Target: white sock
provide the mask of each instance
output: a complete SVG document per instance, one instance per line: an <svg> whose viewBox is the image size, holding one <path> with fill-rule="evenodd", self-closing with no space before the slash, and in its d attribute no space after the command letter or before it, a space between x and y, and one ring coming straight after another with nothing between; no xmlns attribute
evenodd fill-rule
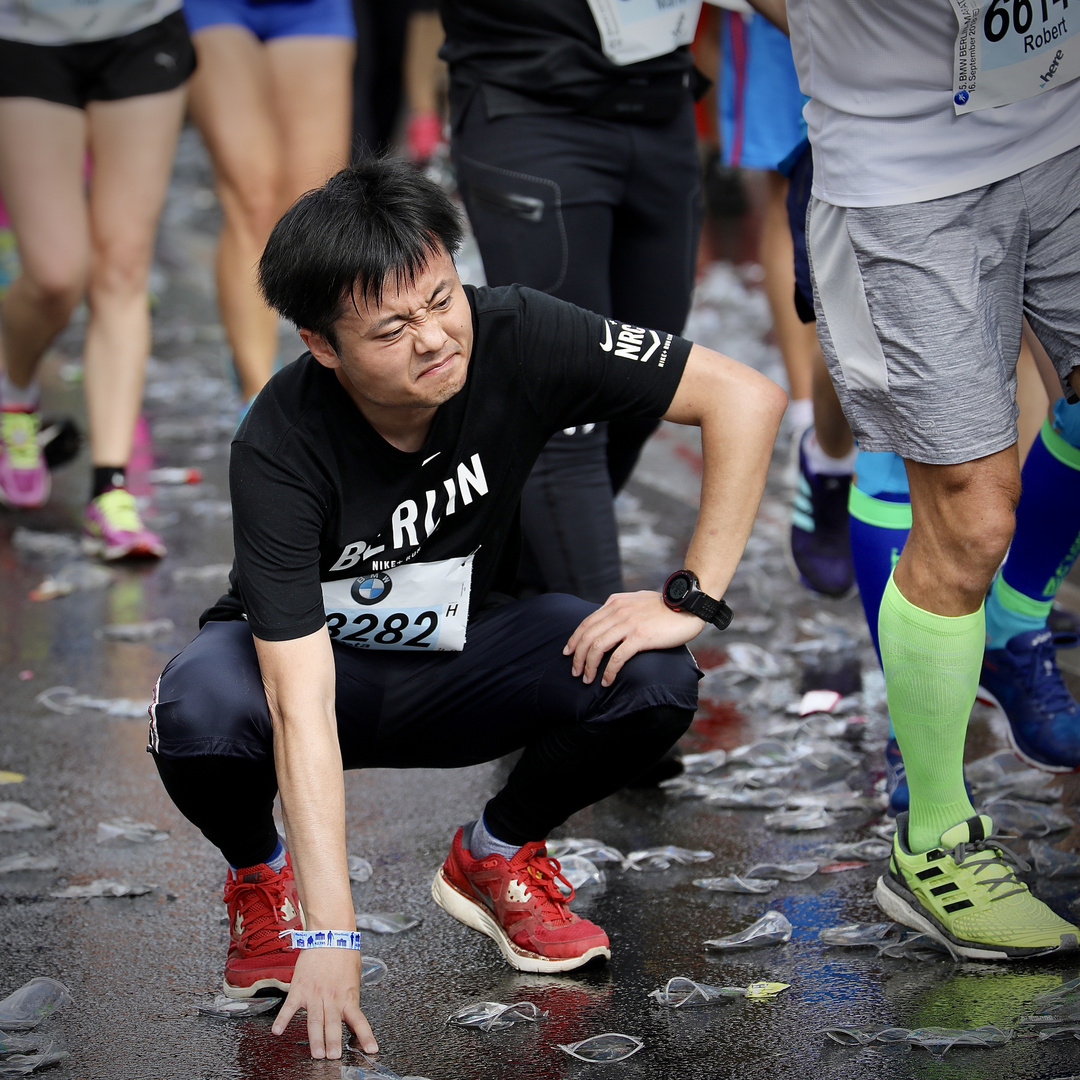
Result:
<svg viewBox="0 0 1080 1080"><path fill-rule="evenodd" d="M834 458L826 454L817 439L815 431L811 428L806 434L803 440L803 451L806 457L807 463L812 473L819 475L852 475L857 452L857 448L853 445L850 451L841 458Z"/></svg>
<svg viewBox="0 0 1080 1080"><path fill-rule="evenodd" d="M797 438L804 431L813 424L813 399L806 399L793 399L789 401L785 414L785 422L789 431Z"/></svg>
<svg viewBox="0 0 1080 1080"><path fill-rule="evenodd" d="M481 860L493 854L498 854L509 860L520 850L520 846L507 843L498 839L490 833L485 824L483 816L465 827L463 841L475 860Z"/></svg>
<svg viewBox="0 0 1080 1080"><path fill-rule="evenodd" d="M18 387L10 379L6 370L0 377L0 404L9 407L30 410L36 409L40 399L40 388L36 378L32 379L27 387Z"/></svg>

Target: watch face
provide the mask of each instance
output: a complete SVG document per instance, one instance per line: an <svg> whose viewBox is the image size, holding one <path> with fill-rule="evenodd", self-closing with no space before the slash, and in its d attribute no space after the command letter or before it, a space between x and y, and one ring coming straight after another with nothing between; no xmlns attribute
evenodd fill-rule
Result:
<svg viewBox="0 0 1080 1080"><path fill-rule="evenodd" d="M676 603L684 599L690 591L690 583L685 575L680 574L672 577L667 586L667 598L672 602Z"/></svg>

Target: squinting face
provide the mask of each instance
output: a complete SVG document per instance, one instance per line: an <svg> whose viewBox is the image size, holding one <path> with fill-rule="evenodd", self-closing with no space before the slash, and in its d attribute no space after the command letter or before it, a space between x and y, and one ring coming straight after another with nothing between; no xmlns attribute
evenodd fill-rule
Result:
<svg viewBox="0 0 1080 1080"><path fill-rule="evenodd" d="M440 247L411 283L399 285L389 282L378 305L366 304L357 293L358 311L350 304L335 326L339 347L326 358L308 342L319 361L338 370L338 376L362 411L372 419L383 417L399 422L407 419L400 410L433 410L456 394L464 385L473 342L472 312L450 256Z"/></svg>

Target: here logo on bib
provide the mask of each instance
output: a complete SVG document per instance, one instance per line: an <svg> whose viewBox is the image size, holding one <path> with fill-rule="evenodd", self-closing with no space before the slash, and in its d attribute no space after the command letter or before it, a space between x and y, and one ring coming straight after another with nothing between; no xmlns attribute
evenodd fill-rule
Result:
<svg viewBox="0 0 1080 1080"><path fill-rule="evenodd" d="M322 582L322 589L328 629L332 640L356 648L414 652L461 651L465 645L474 552L466 557L429 562L404 563L388 570L368 573L356 578Z"/></svg>
<svg viewBox="0 0 1080 1080"><path fill-rule="evenodd" d="M1080 38L1073 31L1079 20L1068 11L1068 0L991 0L987 4L974 0L950 0L960 26L955 45L953 103L957 115L1008 104L1035 96L1080 76Z"/></svg>

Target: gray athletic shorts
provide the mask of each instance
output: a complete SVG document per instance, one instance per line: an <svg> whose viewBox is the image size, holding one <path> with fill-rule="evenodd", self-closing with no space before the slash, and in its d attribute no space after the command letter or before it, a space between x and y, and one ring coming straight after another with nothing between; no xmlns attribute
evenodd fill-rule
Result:
<svg viewBox="0 0 1080 1080"><path fill-rule="evenodd" d="M1017 441L1016 370L1024 314L1054 362L1062 382L1080 363L1080 151L1079 147L1007 179L963 193L927 202L868 208L843 208L812 199L807 230L819 339L845 414L863 450L895 452L917 462L952 465L996 453Z"/></svg>

